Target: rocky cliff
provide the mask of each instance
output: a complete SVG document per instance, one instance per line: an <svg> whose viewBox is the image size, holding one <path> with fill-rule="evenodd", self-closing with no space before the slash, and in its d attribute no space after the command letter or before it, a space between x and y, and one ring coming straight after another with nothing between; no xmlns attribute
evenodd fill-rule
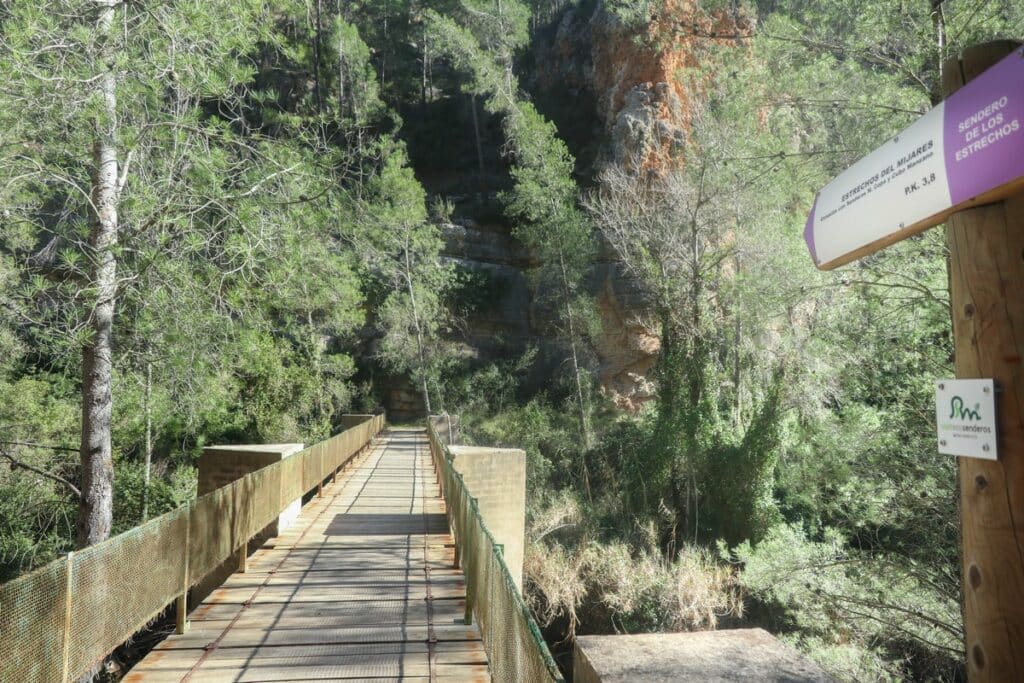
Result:
<svg viewBox="0 0 1024 683"><path fill-rule="evenodd" d="M540 111L555 122L577 159L577 177L583 186L591 185L600 165L618 163L635 172L665 172L678 166L692 121L694 97L700 97L699 68L702 52L729 36L749 32L750 26L738 15L704 13L693 0L668 0L648 17L623 18L598 1L569 7L547 27L534 33L533 52L522 77ZM534 261L524 247L511 236L511 228L492 213L481 212L479 202L459 206L452 221L443 225L444 255L466 271L477 275L488 291L485 305L473 308L457 337L465 357L506 358L530 345L544 347L544 311L538 309L528 275ZM625 274L606 245L588 275L587 286L595 301L603 328L594 349L600 386L623 409L636 410L654 395L650 375L661 343L642 292ZM445 178L445 186L433 189L447 195L453 179ZM404 390L403 405L414 396Z"/></svg>
<svg viewBox="0 0 1024 683"><path fill-rule="evenodd" d="M512 357L532 346L540 349L542 358L558 357L560 352L546 335L549 312L542 304L529 275L536 263L524 246L510 235L510 230L500 222L491 223L466 217L458 217L440 227L445 244L442 255L474 278L474 286L480 289L473 304L462 320L456 339L463 357L484 360ZM653 328L647 321L647 306L642 292L624 273L609 251L603 250L588 274L586 288L594 300L601 322L601 334L594 342L599 385L624 409L637 409L654 394L648 378L660 345ZM538 382L547 378L552 368L538 372Z"/></svg>

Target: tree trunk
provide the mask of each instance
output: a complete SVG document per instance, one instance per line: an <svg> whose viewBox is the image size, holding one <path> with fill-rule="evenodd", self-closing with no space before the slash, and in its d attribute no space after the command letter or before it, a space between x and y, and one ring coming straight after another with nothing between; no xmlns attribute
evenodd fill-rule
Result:
<svg viewBox="0 0 1024 683"><path fill-rule="evenodd" d="M321 337L315 325L311 309L306 311L306 320L310 346L310 353L317 389L316 410L317 420L322 419L329 414L325 393L325 384L323 372L323 345ZM304 284L303 289L304 296L308 300L309 294Z"/></svg>
<svg viewBox="0 0 1024 683"><path fill-rule="evenodd" d="M427 26L425 21L423 21L422 28L422 43L421 81L421 111L425 115L427 103L427 90L428 86L427 81L428 65L429 55Z"/></svg>
<svg viewBox="0 0 1024 683"><path fill-rule="evenodd" d="M113 473L111 439L112 393L112 333L116 294L116 258L114 253L118 229L118 164L115 134L117 126L116 76L112 69L115 61L109 43L115 5L108 3L101 8L97 24L97 33L105 43L100 60L104 70L97 82L103 112L96 122L96 135L93 151L94 166L91 193L91 222L90 245L93 265L92 280L95 294L91 319L92 336L83 348L81 463L82 488L77 525L77 547L82 548L106 539L110 534L112 518Z"/></svg>
<svg viewBox="0 0 1024 683"><path fill-rule="evenodd" d="M941 83L945 66L947 37L943 4L945 0L931 0L931 4L933 27L935 32L937 55L937 62L939 73L938 83ZM933 94L933 105L938 103L941 99L941 94L936 91Z"/></svg>
<svg viewBox="0 0 1024 683"><path fill-rule="evenodd" d="M345 90L345 80L344 76L345 60L345 52L344 37L343 33L339 30L338 47L338 118L344 118L346 97Z"/></svg>
<svg viewBox="0 0 1024 683"><path fill-rule="evenodd" d="M427 416L431 415L431 406L426 364L424 342L420 318L411 275L411 266L408 247L404 253L406 267L405 278L413 312L414 325L416 333L418 355L420 364L421 386Z"/></svg>
<svg viewBox="0 0 1024 683"><path fill-rule="evenodd" d="M585 491L589 500L591 496L588 468L585 455L591 445L590 432L588 422L577 349L574 317L572 310L567 271L563 254L559 253L559 262L564 302L568 327L571 358L578 406L578 413L581 436L581 471Z"/></svg>
<svg viewBox="0 0 1024 683"><path fill-rule="evenodd" d="M471 95L470 98L474 134L479 172L479 181L481 192L483 188L484 162L480 129L479 125L475 95Z"/></svg>
<svg viewBox="0 0 1024 683"><path fill-rule="evenodd" d="M314 7L315 15L314 19L315 23L314 48L314 76L315 96L317 104L317 110L318 114L323 114L322 80L321 73L321 64L322 60L321 53L322 20L321 14L322 8L321 6L322 0L316 0Z"/></svg>
<svg viewBox="0 0 1024 683"><path fill-rule="evenodd" d="M144 479L142 514L142 521L148 520L148 509L151 474L152 452L152 369L151 362L146 360L145 400L145 446Z"/></svg>
<svg viewBox="0 0 1024 683"><path fill-rule="evenodd" d="M740 300L738 296L735 305L735 310L733 354L733 373L734 409L735 413L734 422L735 429L739 430L742 426L742 412L743 408L741 386L741 352L743 331ZM736 276L738 280L741 275L742 266L740 257L736 255Z"/></svg>

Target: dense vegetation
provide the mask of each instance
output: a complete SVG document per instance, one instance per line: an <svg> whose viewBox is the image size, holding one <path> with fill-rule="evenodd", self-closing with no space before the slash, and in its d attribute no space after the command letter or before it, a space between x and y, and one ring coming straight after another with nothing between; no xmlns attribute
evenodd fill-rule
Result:
<svg viewBox="0 0 1024 683"><path fill-rule="evenodd" d="M952 373L944 235L937 229L832 274L814 270L802 241L802 227L817 188L937 102L941 64L967 44L1024 34L1024 5L1013 0L761 0L753 2L442 0L119 2L18 0L0 8L0 457L0 580L180 505L195 494L195 458L205 442L318 440L337 428L343 412L382 404L381 376L406 377L427 410L461 412L467 439L525 448L529 457L527 596L553 641L572 634L760 624L792 641L844 680L959 679L963 670L954 463L933 449L931 380ZM570 11L589 13L653 54L686 44L689 60L672 76L689 96L688 135L658 170L591 150L538 81L535 46ZM487 305L489 283L444 257L440 228L470 195L476 211L495 214L530 252L539 344L486 358L463 352L461 318ZM653 377L658 393L636 413L617 409L597 382L600 325L587 272L603 252L611 254L642 294L660 343ZM461 178L455 191L436 181L444 172Z"/></svg>

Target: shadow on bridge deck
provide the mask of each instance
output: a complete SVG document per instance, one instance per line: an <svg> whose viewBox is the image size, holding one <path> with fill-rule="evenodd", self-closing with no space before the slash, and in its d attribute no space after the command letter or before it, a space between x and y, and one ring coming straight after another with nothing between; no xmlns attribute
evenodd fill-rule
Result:
<svg viewBox="0 0 1024 683"><path fill-rule="evenodd" d="M465 585L461 570L454 568L452 542L424 431L390 429L364 457L304 508L296 524L250 556L247 573L235 573L191 613L188 633L168 637L125 677L129 683L201 682L370 681L414 680L489 681L486 657L477 627L464 625Z"/></svg>

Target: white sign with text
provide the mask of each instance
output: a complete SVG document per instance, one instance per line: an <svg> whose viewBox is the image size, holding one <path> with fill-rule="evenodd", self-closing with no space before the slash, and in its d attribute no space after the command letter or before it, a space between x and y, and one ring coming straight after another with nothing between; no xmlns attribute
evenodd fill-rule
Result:
<svg viewBox="0 0 1024 683"><path fill-rule="evenodd" d="M938 451L943 454L997 460L997 433L995 403L995 385L993 379L951 379L937 381L936 386L936 422L938 430Z"/></svg>
<svg viewBox="0 0 1024 683"><path fill-rule="evenodd" d="M895 137L849 168L819 192L803 230L810 254L819 269L831 269L867 255L944 221L952 212L1005 198L1024 190L1024 49L1018 49L952 95Z"/></svg>

